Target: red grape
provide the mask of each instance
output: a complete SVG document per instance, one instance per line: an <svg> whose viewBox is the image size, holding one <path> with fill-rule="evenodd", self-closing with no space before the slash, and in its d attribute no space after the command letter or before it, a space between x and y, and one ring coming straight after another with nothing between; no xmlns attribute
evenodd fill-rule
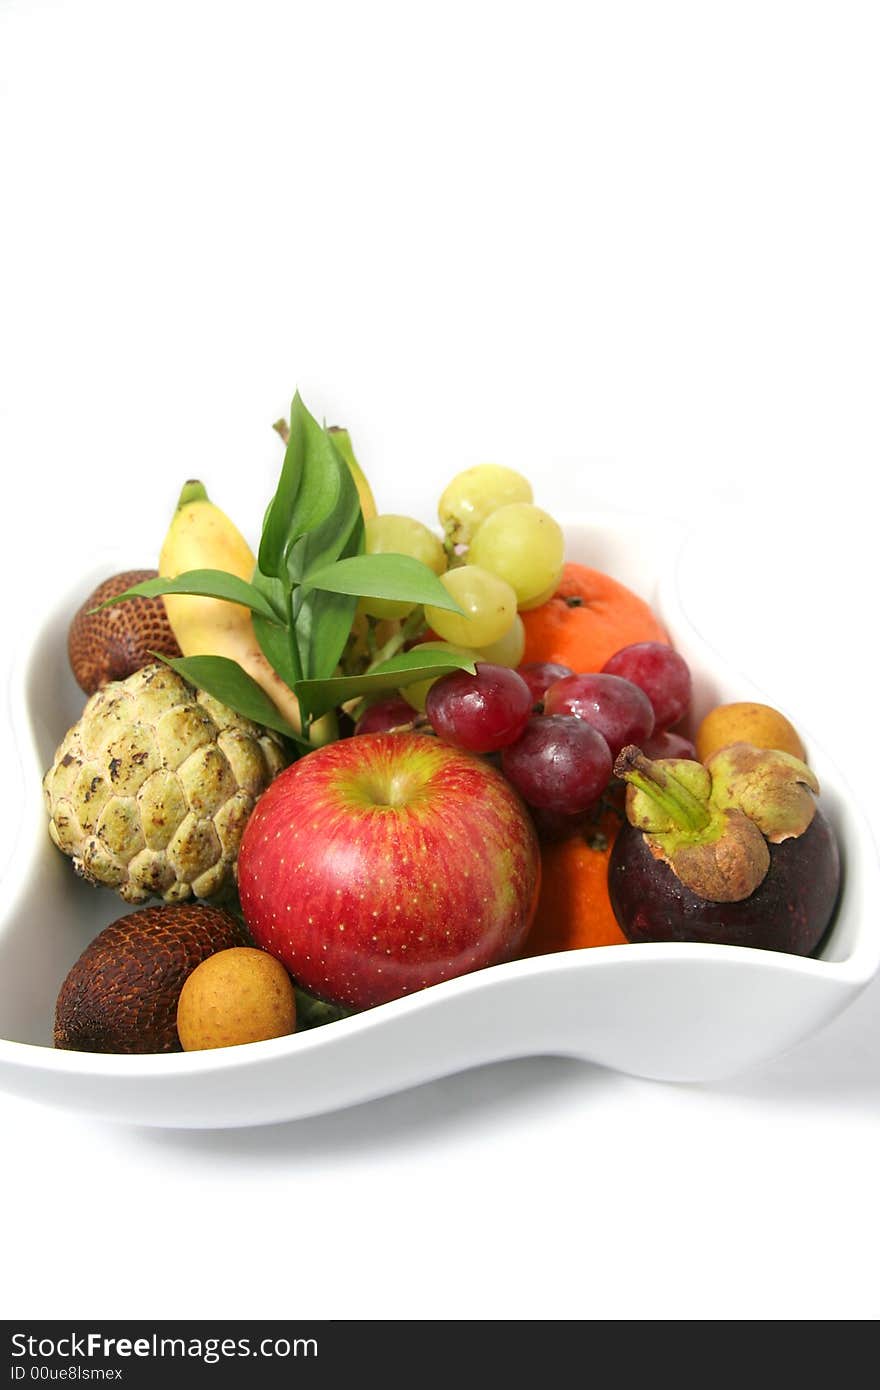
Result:
<svg viewBox="0 0 880 1390"><path fill-rule="evenodd" d="M573 715L594 727L606 740L614 759L626 744L640 744L654 732L654 714L649 698L639 687L624 678L610 674L588 673L564 677L549 687L544 700L544 715Z"/></svg>
<svg viewBox="0 0 880 1390"><path fill-rule="evenodd" d="M416 713L411 705L401 697L394 697L379 701L369 707L360 717L355 726L354 734L385 732L401 725L411 725Z"/></svg>
<svg viewBox="0 0 880 1390"><path fill-rule="evenodd" d="M574 673L570 668L560 663L548 662L535 662L522 665L516 669L525 681L531 692L534 704L539 704L543 701L545 693L549 686L557 680Z"/></svg>
<svg viewBox="0 0 880 1390"><path fill-rule="evenodd" d="M531 715L532 698L527 684L515 670L489 662L477 662L475 674L462 671L453 672L435 681L427 695L426 714L435 731L444 741L464 751L475 753L487 753L504 747L518 739Z"/></svg>
<svg viewBox="0 0 880 1390"><path fill-rule="evenodd" d="M569 814L565 814L531 806L530 813L539 838L544 843L561 841L582 833L584 829L590 822L590 812L586 811Z"/></svg>
<svg viewBox="0 0 880 1390"><path fill-rule="evenodd" d="M646 693L654 710L656 732L673 726L687 711L691 702L692 685L690 671L684 659L667 644L648 641L633 644L618 650L602 667L603 672L627 679Z"/></svg>
<svg viewBox="0 0 880 1390"><path fill-rule="evenodd" d="M679 733L665 730L654 734L640 745L642 751L650 760L667 759L687 759L698 761L696 749L692 741Z"/></svg>
<svg viewBox="0 0 880 1390"><path fill-rule="evenodd" d="M563 814L575 814L592 806L603 793L611 778L612 757L606 740L594 727L582 720L570 716L531 716L521 737L502 752L502 767L505 775L527 803L535 807Z"/></svg>

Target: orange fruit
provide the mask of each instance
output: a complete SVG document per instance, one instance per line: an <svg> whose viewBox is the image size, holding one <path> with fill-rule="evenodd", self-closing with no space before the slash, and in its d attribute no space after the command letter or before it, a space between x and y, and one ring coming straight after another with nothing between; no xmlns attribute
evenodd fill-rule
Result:
<svg viewBox="0 0 880 1390"><path fill-rule="evenodd" d="M580 564L569 562L564 567L562 577L553 596L538 608L520 613L527 634L523 663L554 662L566 665L576 673L600 671L608 659L623 647L641 641L669 642L668 634L648 604L632 591L608 575Z"/></svg>
<svg viewBox="0 0 880 1390"><path fill-rule="evenodd" d="M599 820L593 832L587 836L580 834L558 842L545 843L542 847L542 878L536 914L522 954L527 957L586 947L626 944L626 939L617 922L608 896L608 863L615 838L621 824L620 814L608 808Z"/></svg>

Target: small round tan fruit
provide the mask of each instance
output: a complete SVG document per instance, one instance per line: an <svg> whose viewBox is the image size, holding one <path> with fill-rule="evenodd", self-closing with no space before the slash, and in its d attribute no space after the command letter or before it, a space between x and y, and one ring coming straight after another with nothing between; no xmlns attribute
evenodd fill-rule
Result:
<svg viewBox="0 0 880 1390"><path fill-rule="evenodd" d="M91 610L137 584L157 576L156 570L133 570L113 575L96 588L75 614L68 632L68 654L74 677L82 690L90 695L110 682L124 679L155 660L154 653L173 658L182 656L168 619L163 598L139 597L97 612Z"/></svg>
<svg viewBox="0 0 880 1390"><path fill-rule="evenodd" d="M705 716L696 733L695 742L698 759L703 763L718 750L734 743L744 742L759 748L782 750L806 762L806 753L799 735L788 719L776 709L763 704L751 702L734 702L716 707Z"/></svg>
<svg viewBox="0 0 880 1390"><path fill-rule="evenodd" d="M183 1050L190 1051L238 1045L284 1036L296 1031L296 1009L293 985L283 965L265 951L247 947L235 947L218 952L204 961L187 979L178 1001L177 1030Z"/></svg>

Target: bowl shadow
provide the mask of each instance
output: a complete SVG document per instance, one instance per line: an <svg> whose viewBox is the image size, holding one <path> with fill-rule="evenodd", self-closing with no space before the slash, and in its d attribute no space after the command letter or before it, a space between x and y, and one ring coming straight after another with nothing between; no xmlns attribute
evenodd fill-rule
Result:
<svg viewBox="0 0 880 1390"><path fill-rule="evenodd" d="M189 1155L210 1163L236 1162L243 1158L272 1165L280 1160L308 1164L376 1158L397 1149L448 1142L465 1133L487 1132L525 1113L534 1120L562 1106L588 1103L595 1095L630 1079L574 1058L538 1056L486 1064L382 1097L308 1118L267 1125L216 1129L185 1129L133 1127L129 1132L137 1143Z"/></svg>
<svg viewBox="0 0 880 1390"><path fill-rule="evenodd" d="M790 1050L760 1065L748 1073L711 1087L699 1086L701 1090L710 1089L720 1095L778 1107L817 1107L828 1113L844 1110L880 1114L880 978L875 978L852 1004L827 1027Z"/></svg>

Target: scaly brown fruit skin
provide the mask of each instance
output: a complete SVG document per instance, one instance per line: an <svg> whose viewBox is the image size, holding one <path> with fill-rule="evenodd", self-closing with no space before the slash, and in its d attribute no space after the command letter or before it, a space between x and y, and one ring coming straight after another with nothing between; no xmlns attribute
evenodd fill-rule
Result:
<svg viewBox="0 0 880 1390"><path fill-rule="evenodd" d="M137 598L121 605L92 612L96 607L139 583L158 576L156 570L134 570L113 575L96 588L75 614L68 632L68 654L74 677L82 690L89 696L111 681L122 680L155 660L154 653L173 658L181 657L181 652L170 625L163 598Z"/></svg>
<svg viewBox="0 0 880 1390"><path fill-rule="evenodd" d="M228 912L203 904L179 904L168 907L149 907L132 913L107 926L89 945L71 969L60 990L56 1007L54 1039L55 1048L102 1053L161 1053L181 1050L176 1028L177 1005L183 984L196 966L219 950L249 944L245 930Z"/></svg>

